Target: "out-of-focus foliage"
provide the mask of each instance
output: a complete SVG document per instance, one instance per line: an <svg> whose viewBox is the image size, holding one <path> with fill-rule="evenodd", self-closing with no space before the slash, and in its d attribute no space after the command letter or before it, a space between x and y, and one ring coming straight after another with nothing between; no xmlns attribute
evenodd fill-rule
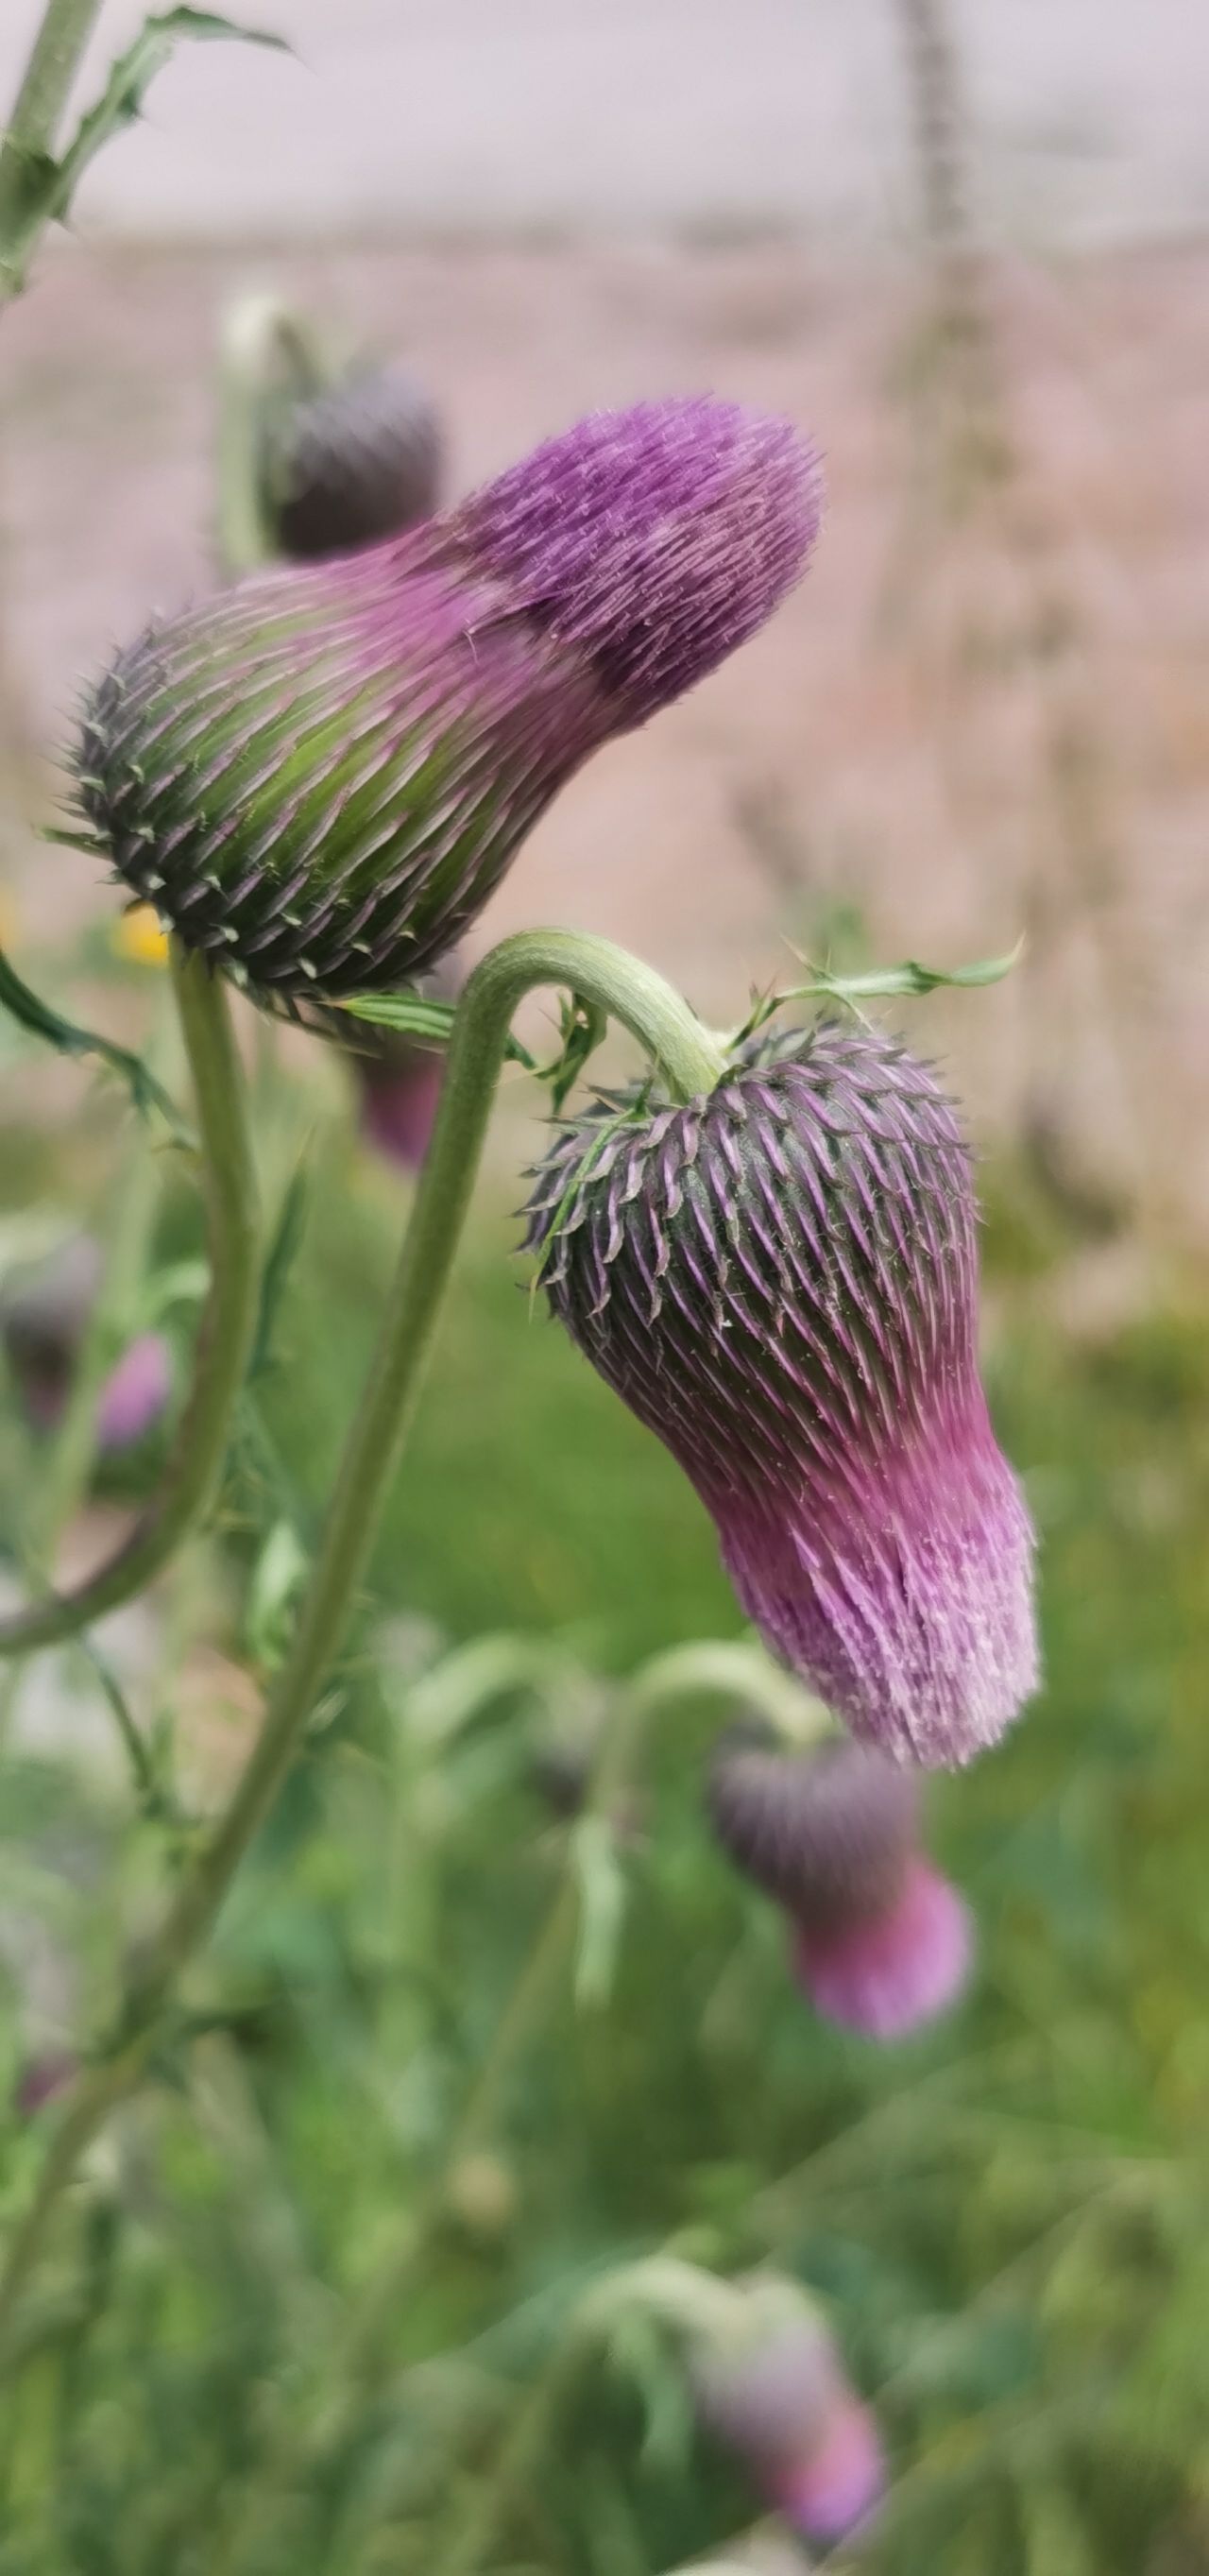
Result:
<svg viewBox="0 0 1209 2576"><path fill-rule="evenodd" d="M462 1264L417 1435L393 1501L357 1646L146 2089L93 2156L30 2309L0 2439L0 2573L356 2576L661 2576L750 2522L755 2502L692 2433L673 2343L635 2318L600 2351L570 2332L585 2295L611 2269L668 2246L726 2272L771 2259L822 2293L855 2379L880 2407L895 2477L880 2528L832 2563L906 2576L1198 2576L1206 2567L1206 2115L1204 1844L1209 1748L1201 1700L1209 1655L1209 1346L1194 1298L1076 1347L1056 1327L1057 1290L1078 1246L1013 1170L989 1173L989 1370L998 1420L1042 1522L1048 1690L1008 1744L931 1799L936 1848L979 1912L983 1961L970 2003L934 2034L884 2054L815 2024L786 1975L778 1920L730 1876L701 1818L702 1755L725 1711L686 1701L659 1714L607 1826L568 1819L580 1767L624 1676L657 1647L739 1630L703 1515L672 1469L526 1302L504 1217L485 1214ZM348 1151L347 1115L278 1070L260 1103L269 1193L282 1204L304 1124L319 1124L313 1187L287 1217L269 1347L246 1416L221 1549L196 1547L129 1685L137 1719L176 1718L176 1786L187 1804L244 1738L305 1568L307 1541L372 1335L404 1202L397 1183ZM122 1771L80 1763L21 1701L0 1784L5 2066L14 2085L29 2057L29 1993L54 1975L91 2027L182 1830L173 1812L139 1821ZM164 1276L186 1337L195 1211L170 1185L135 1306L142 1315ZM6 2204L27 2192L41 2122L13 2115L2 2139ZM3 1530L13 1532L31 1450L6 1415L0 1458ZM96 1714L96 1676L65 1658L59 1689Z"/></svg>

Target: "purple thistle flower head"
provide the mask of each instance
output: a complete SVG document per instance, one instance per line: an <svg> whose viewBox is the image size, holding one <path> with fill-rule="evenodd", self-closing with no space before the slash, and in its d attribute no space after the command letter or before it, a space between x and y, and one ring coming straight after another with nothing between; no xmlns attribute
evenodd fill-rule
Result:
<svg viewBox="0 0 1209 2576"><path fill-rule="evenodd" d="M808 2537L829 2540L841 2537L867 2518L883 2489L884 2465L875 2419L850 2388L831 2337L819 2322L807 2318L751 2331L733 2344L699 2355L692 2375L698 2419L742 2462L763 2497Z"/></svg>
<svg viewBox="0 0 1209 2576"><path fill-rule="evenodd" d="M713 1760L708 1799L719 1841L741 1870L784 1906L792 1922L794 1974L822 2017L881 2041L899 2037L952 2004L966 1982L972 1955L971 1923L966 1905L920 1852L917 1783L908 1770L870 1747L839 1739L808 1755L787 1754L747 1729L725 1737Z"/></svg>
<svg viewBox="0 0 1209 2576"><path fill-rule="evenodd" d="M124 884L263 1001L294 1010L415 979L478 913L550 799L596 747L641 722L705 675L764 621L803 571L820 520L818 461L792 429L717 400L651 404L585 421L453 509L363 552L262 575L146 631L112 666L87 705L77 766L80 807Z"/></svg>
<svg viewBox="0 0 1209 2576"><path fill-rule="evenodd" d="M551 440L465 503L457 515L472 560L493 570L557 641L584 651L618 713L617 731L638 724L682 694L757 631L802 572L822 515L821 463L789 424L713 398L690 398L590 416L565 436Z"/></svg>
<svg viewBox="0 0 1209 2576"><path fill-rule="evenodd" d="M890 1909L844 1928L823 1929L802 1919L794 1943L794 1968L801 1985L821 2017L873 2039L892 2042L946 2011L966 1988L972 1962L973 1938L971 1914L954 1887L920 1855L910 1859L900 1894Z"/></svg>
<svg viewBox="0 0 1209 2576"><path fill-rule="evenodd" d="M647 1090L601 1102L563 1127L538 1174L529 1209L528 1248L540 1252L550 1305L602 1375L683 1465L718 1525L724 1561L742 1605L772 1649L862 1737L889 1754L930 1765L963 1763L998 1737L1037 1683L1030 1525L1017 1484L994 1439L978 1371L976 1217L967 1150L953 1110L930 1071L884 1034L822 1023L770 1060L739 1065L708 1095L683 1106L652 1104Z"/></svg>
<svg viewBox="0 0 1209 2576"><path fill-rule="evenodd" d="M439 419L426 393L406 368L395 363L351 368L336 382L301 399L283 400L270 414L263 443L260 484L280 553L293 560L310 560L371 545L432 516L438 506L443 462L443 441Z"/></svg>

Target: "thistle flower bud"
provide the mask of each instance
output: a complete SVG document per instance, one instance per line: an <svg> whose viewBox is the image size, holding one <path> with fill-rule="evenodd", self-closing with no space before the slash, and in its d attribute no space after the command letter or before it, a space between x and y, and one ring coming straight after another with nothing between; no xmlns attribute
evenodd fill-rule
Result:
<svg viewBox="0 0 1209 2576"><path fill-rule="evenodd" d="M80 2060L68 2049L47 2046L26 2059L19 2069L13 2089L13 2109L20 2120L31 2120L70 2086L79 2071Z"/></svg>
<svg viewBox="0 0 1209 2576"><path fill-rule="evenodd" d="M118 658L87 706L79 762L79 803L125 885L264 1001L291 1009L414 980L479 911L548 802L589 754L690 688L761 625L804 569L820 514L817 460L789 426L704 397L586 419L452 510L362 553L259 576L149 630Z"/></svg>
<svg viewBox="0 0 1209 2576"><path fill-rule="evenodd" d="M890 1754L928 1764L961 1764L999 1736L1037 1682L1029 1522L1017 1484L994 1439L976 1363L976 1210L966 1148L953 1110L930 1071L884 1034L822 1023L770 1060L745 1063L688 1106L652 1105L648 1089L604 1101L564 1126L540 1170L529 1208L528 1249L540 1251L550 1304L594 1366L682 1464L718 1525L722 1556L742 1605L772 1649L861 1736Z"/></svg>
<svg viewBox="0 0 1209 2576"><path fill-rule="evenodd" d="M294 560L308 560L372 544L431 516L438 505L444 445L437 415L424 390L405 367L362 365L308 398L278 405L266 426L261 464L262 491L280 553Z"/></svg>
<svg viewBox="0 0 1209 2576"><path fill-rule="evenodd" d="M360 1092L360 1129L364 1138L388 1161L413 1176L424 1162L435 1119L444 1073L444 1049L414 1036L364 1023L348 1051ZM437 999L453 1001L461 981L457 959L446 959L425 982L425 991Z"/></svg>
<svg viewBox="0 0 1209 2576"><path fill-rule="evenodd" d="M737 1730L717 1749L709 1781L709 1805L719 1840L740 1869L784 1906L792 1921L794 1973L822 2016L878 2040L898 2037L949 2006L965 1985L972 1949L970 1917L957 1892L932 1868L920 1851L917 1786L908 1772L869 1747L838 1740L809 1755L788 1754Z"/></svg>
<svg viewBox="0 0 1209 2576"><path fill-rule="evenodd" d="M6 1283L0 1295L0 1335L25 1415L33 1430L53 1431L67 1404L101 1281L102 1258L94 1239L81 1234L26 1274ZM102 1385L96 1404L97 1444L103 1454L116 1454L144 1438L163 1410L171 1394L172 1368L168 1345L157 1332L138 1334L117 1360Z"/></svg>
<svg viewBox="0 0 1209 2576"><path fill-rule="evenodd" d="M849 2386L831 2339L820 2323L805 2320L767 2330L699 2358L694 2373L695 2402L700 2420L743 2463L763 2497L810 2539L839 2540L867 2518L881 2494L885 2476L876 2421Z"/></svg>

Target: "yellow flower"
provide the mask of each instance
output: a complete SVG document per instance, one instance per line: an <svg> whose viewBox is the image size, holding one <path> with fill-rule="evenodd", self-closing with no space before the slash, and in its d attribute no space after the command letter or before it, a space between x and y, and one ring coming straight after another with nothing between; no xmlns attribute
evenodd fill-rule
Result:
<svg viewBox="0 0 1209 2576"><path fill-rule="evenodd" d="M167 962L169 950L168 937L153 906L144 902L129 909L119 916L111 931L111 944L116 955L130 962L147 966L163 966Z"/></svg>

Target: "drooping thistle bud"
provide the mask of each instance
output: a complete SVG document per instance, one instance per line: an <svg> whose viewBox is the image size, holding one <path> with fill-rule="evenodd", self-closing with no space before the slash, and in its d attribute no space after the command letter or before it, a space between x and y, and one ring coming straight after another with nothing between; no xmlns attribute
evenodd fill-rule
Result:
<svg viewBox="0 0 1209 2576"><path fill-rule="evenodd" d="M838 1739L806 1754L782 1752L768 1732L741 1726L722 1739L710 1768L709 1807L718 1839L737 1866L785 1908L792 1927L794 1973L822 2017L876 2039L895 2039L947 2008L964 1988L972 1955L971 1916L954 1888L929 1862L920 1848L918 1787L910 1771L868 1746Z"/></svg>
<svg viewBox="0 0 1209 2576"><path fill-rule="evenodd" d="M264 507L281 555L294 560L310 560L371 545L432 516L439 503L444 444L437 413L421 385L402 364L361 364L320 390L270 407L263 434L260 476Z"/></svg>
<svg viewBox="0 0 1209 2576"><path fill-rule="evenodd" d="M826 2542L839 2540L868 2519L884 2488L884 2462L875 2418L850 2387L831 2337L819 2320L805 2319L761 2328L754 2318L750 2334L698 2357L692 2377L699 2420L742 2462L763 2498L808 2538Z"/></svg>
<svg viewBox="0 0 1209 2576"><path fill-rule="evenodd" d="M995 1441L978 1372L976 1218L968 1155L954 1111L930 1071L885 1034L823 1022L765 1060L737 1065L706 1098L661 1107L647 1089L602 1102L565 1124L536 1177L526 1247L539 1252L550 1304L594 1366L682 1464L719 1527L723 1559L743 1607L770 1646L860 1736L901 1759L960 1765L998 1737L1037 1682L1029 1520L1015 1479Z"/></svg>
<svg viewBox="0 0 1209 2576"><path fill-rule="evenodd" d="M79 1235L47 1259L4 1283L0 1293L0 1334L20 1404L32 1429L53 1432L67 1405L100 1284L103 1262L98 1244L88 1235ZM103 1455L115 1455L138 1444L152 1428L170 1399L173 1363L162 1335L147 1331L136 1336L118 1358L100 1388L96 1412L97 1444Z"/></svg>
<svg viewBox="0 0 1209 2576"><path fill-rule="evenodd" d="M450 511L363 553L261 575L149 630L118 658L87 706L79 762L79 803L123 882L261 999L291 1009L414 981L478 913L550 799L596 747L642 722L709 672L762 624L804 569L821 512L817 459L789 425L704 397L587 418Z"/></svg>

